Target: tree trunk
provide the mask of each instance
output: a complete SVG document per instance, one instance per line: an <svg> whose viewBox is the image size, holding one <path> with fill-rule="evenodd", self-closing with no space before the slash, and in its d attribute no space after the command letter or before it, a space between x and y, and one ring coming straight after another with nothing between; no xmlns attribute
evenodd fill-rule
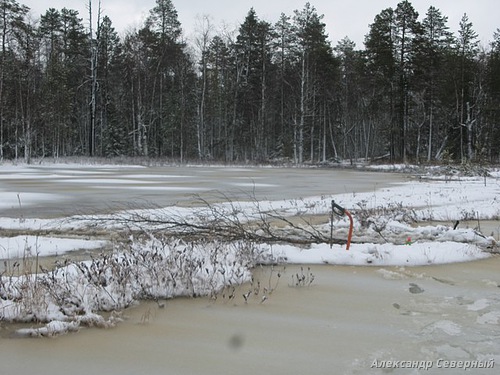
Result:
<svg viewBox="0 0 500 375"><path fill-rule="evenodd" d="M429 126L428 143L427 162L430 162L431 160L432 151L433 133L433 105L431 100L429 119Z"/></svg>
<svg viewBox="0 0 500 375"><path fill-rule="evenodd" d="M96 33L96 37L94 41L92 6L92 0L88 0L89 18L89 30L90 62L90 74L91 88L89 108L90 116L88 147L89 156L91 157L95 155L96 131L96 123L97 93L98 85L97 76L98 60L100 19L101 7L100 0L98 2Z"/></svg>
<svg viewBox="0 0 500 375"><path fill-rule="evenodd" d="M302 54L301 82L300 107L300 118L298 126L298 139L296 139L297 144L295 146L298 150L298 163L301 164L303 163L304 139L304 129L305 125L306 97L306 67L305 50Z"/></svg>
<svg viewBox="0 0 500 375"><path fill-rule="evenodd" d="M467 113L467 117L465 126L467 130L467 152L468 160L469 162L473 160L474 159L473 140L473 127L476 121L476 119L472 120L471 115L471 109L470 104L468 101L466 104Z"/></svg>

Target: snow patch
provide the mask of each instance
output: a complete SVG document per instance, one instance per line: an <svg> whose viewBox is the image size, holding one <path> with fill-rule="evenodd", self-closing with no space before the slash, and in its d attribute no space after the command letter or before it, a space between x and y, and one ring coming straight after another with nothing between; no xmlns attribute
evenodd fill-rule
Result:
<svg viewBox="0 0 500 375"><path fill-rule="evenodd" d="M474 301L474 303L468 306L467 309L470 311L478 311L483 310L491 305L491 301L487 299L481 299L479 300Z"/></svg>
<svg viewBox="0 0 500 375"><path fill-rule="evenodd" d="M0 259L17 259L25 257L34 257L39 256L41 257L59 255L74 251L96 249L104 247L108 242L106 241L63 238L26 235L25 236L5 237L0 237Z"/></svg>
<svg viewBox="0 0 500 375"><path fill-rule="evenodd" d="M496 325L500 324L500 311L492 311L482 315L477 318L477 323L480 324L485 324Z"/></svg>
<svg viewBox="0 0 500 375"><path fill-rule="evenodd" d="M448 320L440 320L430 325L424 330L427 334L431 334L437 332L443 332L448 335L451 336L457 336L461 334L462 333L462 329L460 325L452 321Z"/></svg>

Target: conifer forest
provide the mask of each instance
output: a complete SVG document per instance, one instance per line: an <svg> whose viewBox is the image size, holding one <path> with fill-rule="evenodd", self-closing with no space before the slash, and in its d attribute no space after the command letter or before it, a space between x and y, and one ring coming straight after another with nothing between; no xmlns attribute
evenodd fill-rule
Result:
<svg viewBox="0 0 500 375"><path fill-rule="evenodd" d="M486 45L481 45L474 26L464 13L459 25L449 25L447 16L433 5L423 14L418 14L409 0L402 1L394 8L382 9L366 27L364 44L358 47L347 36L333 46L325 30L324 15L310 3L271 22L262 20L252 7L233 31L212 24L209 17L201 17L192 38L186 40L173 0L157 0L142 25L119 34L113 26L113 21L102 12L100 0L86 0L88 15L74 10L48 8L44 14L34 15L20 0L0 0L0 160L15 159L29 162L34 158L76 156L100 157L135 156L183 161L321 163L333 163L344 160L384 160L394 162L436 163L447 162L500 163L500 28Z"/></svg>

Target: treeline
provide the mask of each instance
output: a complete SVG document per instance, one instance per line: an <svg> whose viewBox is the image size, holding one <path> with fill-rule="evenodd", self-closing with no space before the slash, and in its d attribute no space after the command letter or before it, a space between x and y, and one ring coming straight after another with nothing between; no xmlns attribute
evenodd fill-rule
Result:
<svg viewBox="0 0 500 375"><path fill-rule="evenodd" d="M185 42L175 7L171 0L158 0L141 27L119 36L108 17L102 14L99 1L86 0L89 11L85 23L76 10L50 8L36 20L32 19L28 8L14 0L0 0L0 158L24 159L80 155L109 157L122 155L173 158L177 160L212 160L228 162L284 160L299 163L318 163L349 159L380 159L421 162L449 161L500 162L500 29L486 49L480 48L478 36L465 14L455 35L450 32L446 16L432 6L421 19L409 1L401 1L396 8L383 9L369 26L363 48L359 49L347 37L334 46L329 42L322 15L309 3L291 15L283 15L273 24L263 20L251 8L237 31L216 31L207 16L201 19L193 42Z"/></svg>

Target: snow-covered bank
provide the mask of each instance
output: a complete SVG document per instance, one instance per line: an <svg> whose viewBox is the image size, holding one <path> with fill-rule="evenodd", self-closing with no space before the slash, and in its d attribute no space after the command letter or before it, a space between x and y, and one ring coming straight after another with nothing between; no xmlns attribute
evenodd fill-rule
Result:
<svg viewBox="0 0 500 375"><path fill-rule="evenodd" d="M451 242L424 242L407 245L381 244L352 244L349 250L337 245L329 246L325 244L316 244L307 249L303 249L289 245L273 245L268 247L268 251L281 263L310 264L330 264L359 266L363 265L386 266L412 266L471 261L486 258L490 255L473 245Z"/></svg>

